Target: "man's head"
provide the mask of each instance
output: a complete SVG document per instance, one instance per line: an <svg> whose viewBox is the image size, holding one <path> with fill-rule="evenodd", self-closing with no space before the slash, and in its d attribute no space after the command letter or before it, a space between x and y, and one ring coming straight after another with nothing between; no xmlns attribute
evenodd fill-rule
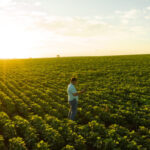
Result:
<svg viewBox="0 0 150 150"><path fill-rule="evenodd" d="M71 77L71 82L74 86L77 82L77 78L73 77L72 79Z"/></svg>

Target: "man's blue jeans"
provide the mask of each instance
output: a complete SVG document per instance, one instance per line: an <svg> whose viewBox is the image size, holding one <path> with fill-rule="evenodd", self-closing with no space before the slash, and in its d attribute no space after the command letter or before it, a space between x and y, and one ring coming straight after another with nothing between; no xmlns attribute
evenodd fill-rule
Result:
<svg viewBox="0 0 150 150"><path fill-rule="evenodd" d="M77 113L77 109L78 101L75 99L71 101L69 101L70 109L68 116L69 119L74 120Z"/></svg>

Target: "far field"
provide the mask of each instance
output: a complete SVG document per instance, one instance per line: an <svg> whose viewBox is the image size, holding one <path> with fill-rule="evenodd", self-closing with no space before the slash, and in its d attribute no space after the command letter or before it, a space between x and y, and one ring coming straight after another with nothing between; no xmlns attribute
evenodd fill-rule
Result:
<svg viewBox="0 0 150 150"><path fill-rule="evenodd" d="M150 150L150 55L132 55L130 56L114 56L92 57L81 57L59 58L35 59L1 60L0 61L0 150ZM78 76L78 82L77 89L80 90L88 84L88 89L86 93L79 98L78 113L76 119L76 123L67 119L69 108L66 90L72 76Z"/></svg>

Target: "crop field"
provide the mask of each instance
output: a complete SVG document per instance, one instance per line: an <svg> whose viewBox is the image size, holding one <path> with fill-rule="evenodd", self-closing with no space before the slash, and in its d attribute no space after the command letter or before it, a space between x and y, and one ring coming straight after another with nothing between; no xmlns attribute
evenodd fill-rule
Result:
<svg viewBox="0 0 150 150"><path fill-rule="evenodd" d="M150 150L150 55L127 55L125 56L113 56L91 57L50 58L40 59L28 59L6 60L0 60L0 150ZM69 108L67 96L67 86L69 83L72 76L78 76L78 82L77 89L80 90L86 86L88 86L87 92L79 97L78 110L75 122L67 119Z"/></svg>

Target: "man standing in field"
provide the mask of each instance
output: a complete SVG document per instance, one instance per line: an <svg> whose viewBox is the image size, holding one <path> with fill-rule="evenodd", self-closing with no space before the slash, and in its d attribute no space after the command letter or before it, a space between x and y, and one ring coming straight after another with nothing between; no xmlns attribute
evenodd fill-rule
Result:
<svg viewBox="0 0 150 150"><path fill-rule="evenodd" d="M68 86L67 92L68 94L68 101L70 106L70 110L68 116L69 119L74 120L77 113L78 98L78 96L85 92L85 90L80 91L78 92L75 87L75 86L77 83L77 78L71 78L71 82Z"/></svg>

